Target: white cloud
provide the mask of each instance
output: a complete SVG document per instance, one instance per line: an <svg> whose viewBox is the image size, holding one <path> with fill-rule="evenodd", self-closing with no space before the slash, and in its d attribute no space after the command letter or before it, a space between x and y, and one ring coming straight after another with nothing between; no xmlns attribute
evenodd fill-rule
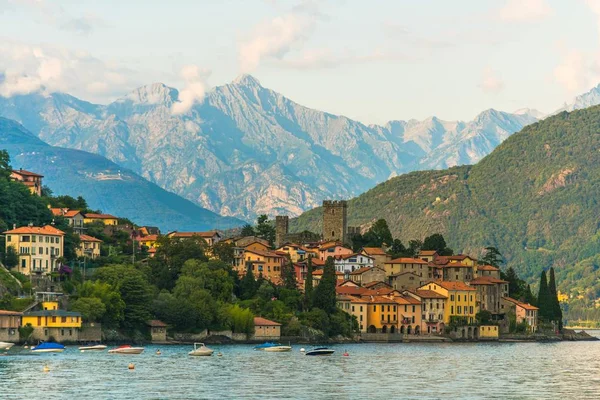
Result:
<svg viewBox="0 0 600 400"><path fill-rule="evenodd" d="M251 72L256 69L263 60L271 58L281 59L294 48L300 48L302 44L314 30L316 23L320 16L315 3L304 1L287 13L258 24L248 38L240 41L238 55L241 72L246 73Z"/></svg>
<svg viewBox="0 0 600 400"><path fill-rule="evenodd" d="M553 12L552 8L546 3L546 0L507 0L505 5L500 9L499 14L501 20L513 22L532 22L544 19L552 14Z"/></svg>
<svg viewBox="0 0 600 400"><path fill-rule="evenodd" d="M178 115L186 113L191 109L194 104L203 100L208 87L206 81L211 72L207 70L201 70L197 65L186 65L181 70L181 76L185 82L185 88L179 92L178 101L174 103L171 108L171 113L174 115Z"/></svg>
<svg viewBox="0 0 600 400"><path fill-rule="evenodd" d="M478 86L486 93L499 93L504 87L504 83L499 74L490 67L488 65L483 71L481 80Z"/></svg>
<svg viewBox="0 0 600 400"><path fill-rule="evenodd" d="M298 56L288 59L278 61L278 65L288 68L305 70L312 69L319 69L332 68L348 64L352 65L366 63L386 61L409 61L410 57L397 52L388 52L381 50L375 50L368 54L361 55L348 51L336 53L329 49L312 49L304 51Z"/></svg>
<svg viewBox="0 0 600 400"><path fill-rule="evenodd" d="M56 47L25 44L11 41L5 38L0 38L0 96L8 97L19 94L26 94L39 91L48 93L57 92L67 92L94 101L110 100L115 95L139 85L142 80L138 73L118 66L105 63L85 52L79 51L72 51Z"/></svg>

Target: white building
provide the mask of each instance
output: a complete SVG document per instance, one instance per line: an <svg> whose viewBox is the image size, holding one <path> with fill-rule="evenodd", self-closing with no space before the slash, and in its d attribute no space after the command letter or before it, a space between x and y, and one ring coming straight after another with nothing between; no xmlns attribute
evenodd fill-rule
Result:
<svg viewBox="0 0 600 400"><path fill-rule="evenodd" d="M334 259L335 268L337 272L346 273L350 273L364 267L374 267L374 260L372 257L357 253L336 256Z"/></svg>

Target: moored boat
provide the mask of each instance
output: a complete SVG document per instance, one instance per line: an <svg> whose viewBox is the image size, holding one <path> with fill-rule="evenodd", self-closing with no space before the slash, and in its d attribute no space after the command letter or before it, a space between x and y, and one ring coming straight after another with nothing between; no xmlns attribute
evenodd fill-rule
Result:
<svg viewBox="0 0 600 400"><path fill-rule="evenodd" d="M13 345L14 347L14 343L6 342L4 342L0 341L0 350L9 350Z"/></svg>
<svg viewBox="0 0 600 400"><path fill-rule="evenodd" d="M144 347L133 347L130 345L123 345L109 350L108 353L111 354L140 354L144 351Z"/></svg>
<svg viewBox="0 0 600 400"><path fill-rule="evenodd" d="M320 348L315 348L311 350L305 352L305 355L310 356L327 356L332 355L335 351L335 350L325 347L318 347Z"/></svg>
<svg viewBox="0 0 600 400"><path fill-rule="evenodd" d="M79 350L83 352L84 351L102 351L106 349L107 347L108 346L104 345L98 344L100 345L91 345L83 346L79 347Z"/></svg>
<svg viewBox="0 0 600 400"><path fill-rule="evenodd" d="M263 351L269 348L271 348L281 346L281 344L279 343L269 342L265 342L265 343L258 345L257 344L254 348L254 350Z"/></svg>
<svg viewBox="0 0 600 400"><path fill-rule="evenodd" d="M291 346L281 345L278 345L269 347L263 349L263 351L268 352L288 352L292 350L292 348Z"/></svg>
<svg viewBox="0 0 600 400"><path fill-rule="evenodd" d="M204 343L194 343L194 350L190 351L188 354L191 356L212 356L214 350L211 349L205 346Z"/></svg>
<svg viewBox="0 0 600 400"><path fill-rule="evenodd" d="M36 346L31 348L32 353L52 353L63 352L65 348L65 346L61 344L52 342L43 342Z"/></svg>

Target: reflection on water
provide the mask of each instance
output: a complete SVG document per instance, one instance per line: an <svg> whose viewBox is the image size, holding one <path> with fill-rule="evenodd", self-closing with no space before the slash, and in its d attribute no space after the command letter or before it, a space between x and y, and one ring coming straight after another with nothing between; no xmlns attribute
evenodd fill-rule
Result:
<svg viewBox="0 0 600 400"><path fill-rule="evenodd" d="M186 354L193 346L161 346L162 355L155 355L157 346L148 346L142 355L113 355L91 352L81 353L73 346L61 354L28 356L28 351L15 348L6 357L0 357L0 399L77 399L75 398L124 399L334 399L463 398L600 399L600 342L563 342L559 343L381 344L335 345L336 353L330 357L306 357L299 352L300 346L295 346L291 353L269 353L253 351L250 345L210 346L223 353L223 357L190 357ZM135 371L127 370L130 362L135 363ZM49 373L42 372L45 363L51 368ZM341 357L346 348L351 357Z"/></svg>

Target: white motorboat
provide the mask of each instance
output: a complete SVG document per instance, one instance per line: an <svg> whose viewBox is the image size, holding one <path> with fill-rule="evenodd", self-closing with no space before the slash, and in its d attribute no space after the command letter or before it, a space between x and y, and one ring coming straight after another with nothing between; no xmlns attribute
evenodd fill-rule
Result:
<svg viewBox="0 0 600 400"><path fill-rule="evenodd" d="M105 345L91 345L87 346L83 346L79 347L79 349L81 352L88 351L102 351L106 349L108 347Z"/></svg>
<svg viewBox="0 0 600 400"><path fill-rule="evenodd" d="M11 347L15 345L13 344L15 343L5 342L0 341L0 350L10 350Z"/></svg>
<svg viewBox="0 0 600 400"><path fill-rule="evenodd" d="M273 346L269 347L263 349L263 351L268 352L288 352L292 350L292 346L278 345L277 346Z"/></svg>
<svg viewBox="0 0 600 400"><path fill-rule="evenodd" d="M130 345L122 345L108 351L109 354L140 354L144 351L144 347L133 347Z"/></svg>
<svg viewBox="0 0 600 400"><path fill-rule="evenodd" d="M335 350L328 348L324 347L320 347L305 352L306 357L307 356L327 356L332 355L335 351Z"/></svg>
<svg viewBox="0 0 600 400"><path fill-rule="evenodd" d="M188 354L191 356L212 356L214 350L211 349L205 346L204 343L194 343L194 350L190 351Z"/></svg>

